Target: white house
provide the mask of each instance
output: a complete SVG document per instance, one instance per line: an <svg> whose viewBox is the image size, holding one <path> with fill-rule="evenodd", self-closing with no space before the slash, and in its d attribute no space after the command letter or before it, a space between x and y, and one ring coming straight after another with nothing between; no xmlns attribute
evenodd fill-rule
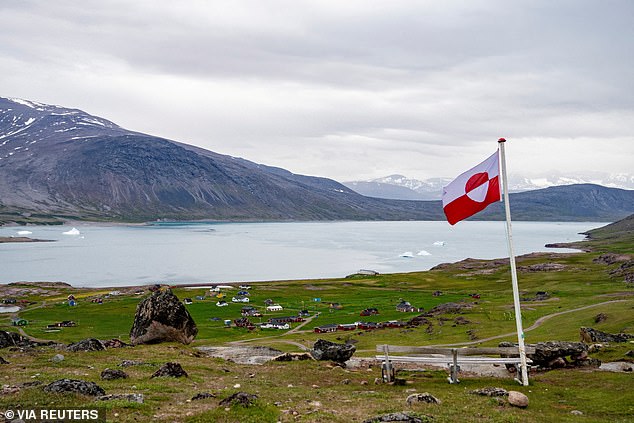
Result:
<svg viewBox="0 0 634 423"><path fill-rule="evenodd" d="M266 307L266 310L269 311L279 311L283 310L283 307L281 305L277 304L273 304Z"/></svg>

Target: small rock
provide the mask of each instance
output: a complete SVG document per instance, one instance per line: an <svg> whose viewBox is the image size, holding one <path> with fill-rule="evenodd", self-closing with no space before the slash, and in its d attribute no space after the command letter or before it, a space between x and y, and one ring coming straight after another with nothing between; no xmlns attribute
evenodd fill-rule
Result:
<svg viewBox="0 0 634 423"><path fill-rule="evenodd" d="M258 397L257 395L244 392L238 392L222 400L219 405L222 406L230 406L234 404L240 405L244 407L248 407L254 404Z"/></svg>
<svg viewBox="0 0 634 423"><path fill-rule="evenodd" d="M213 394L205 392L204 392L196 394L193 398L192 396L191 401L206 399L210 398L214 398L217 397Z"/></svg>
<svg viewBox="0 0 634 423"><path fill-rule="evenodd" d="M314 389L318 389L319 387L319 385L313 384L312 387Z"/></svg>
<svg viewBox="0 0 634 423"><path fill-rule="evenodd" d="M241 386L242 385L238 383L234 385L233 388L235 389L239 389Z"/></svg>
<svg viewBox="0 0 634 423"><path fill-rule="evenodd" d="M161 377L173 377L177 378L182 377L188 377L188 375L179 363L172 362L168 362L156 371L150 378Z"/></svg>
<svg viewBox="0 0 634 423"><path fill-rule="evenodd" d="M582 412L578 410L573 410L569 413L573 415L579 416L583 415L583 412Z"/></svg>
<svg viewBox="0 0 634 423"><path fill-rule="evenodd" d="M342 382L342 384L347 385L351 383L351 380L349 379L343 379Z"/></svg>
<svg viewBox="0 0 634 423"><path fill-rule="evenodd" d="M57 354L53 356L49 361L54 362L59 362L64 361L65 358L64 355L60 354Z"/></svg>
<svg viewBox="0 0 634 423"><path fill-rule="evenodd" d="M516 391L509 391L508 394L508 401L511 405L522 408L526 408L529 404L529 400L527 396L524 394L520 392Z"/></svg>
<svg viewBox="0 0 634 423"><path fill-rule="evenodd" d="M441 404L441 401L429 393L426 392L421 394L412 394L408 396L406 400L407 404L411 406L415 403L419 403L421 402L433 404Z"/></svg>
<svg viewBox="0 0 634 423"><path fill-rule="evenodd" d="M105 391L93 382L89 382L81 380L64 379L60 379L49 384L42 389L47 392L64 393L68 392L77 393L90 396L98 396L105 395Z"/></svg>
<svg viewBox="0 0 634 423"><path fill-rule="evenodd" d="M598 313L594 318L594 322L596 323L600 323L605 321L609 317L604 313Z"/></svg>
<svg viewBox="0 0 634 423"><path fill-rule="evenodd" d="M364 380L363 379L360 383L360 384L366 386L364 385L368 385L368 381Z"/></svg>
<svg viewBox="0 0 634 423"><path fill-rule="evenodd" d="M111 348L122 348L131 346L118 339L114 338L113 339L107 340L102 342L102 343L106 349Z"/></svg>
<svg viewBox="0 0 634 423"><path fill-rule="evenodd" d="M313 360L313 357L308 353L285 353L280 355L273 358L272 361L278 361L283 362L290 361L294 361Z"/></svg>
<svg viewBox="0 0 634 423"><path fill-rule="evenodd" d="M506 396L508 395L508 391L502 388L496 387L487 387L480 389L471 391L472 394L475 394L484 396L495 397Z"/></svg>
<svg viewBox="0 0 634 423"><path fill-rule="evenodd" d="M374 383L375 385L382 384L383 382L382 378L378 378L378 377L374 379Z"/></svg>
<svg viewBox="0 0 634 423"><path fill-rule="evenodd" d="M96 401L107 401L118 400L131 402L143 404L144 402L144 395L141 393L131 393L127 394L117 394L103 395L96 398Z"/></svg>
<svg viewBox="0 0 634 423"><path fill-rule="evenodd" d="M312 401L308 404L313 407L317 407L317 408L322 406L322 403L318 401Z"/></svg>
<svg viewBox="0 0 634 423"><path fill-rule="evenodd" d="M100 376L102 380L108 380L123 379L128 378L128 375L124 371L116 369L111 369L107 368L102 371Z"/></svg>

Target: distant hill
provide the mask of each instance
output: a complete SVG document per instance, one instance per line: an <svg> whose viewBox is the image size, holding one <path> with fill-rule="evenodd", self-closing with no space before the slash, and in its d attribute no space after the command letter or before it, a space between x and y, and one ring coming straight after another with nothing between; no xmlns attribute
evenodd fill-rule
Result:
<svg viewBox="0 0 634 423"><path fill-rule="evenodd" d="M453 178L431 178L423 180L408 178L402 175L392 175L374 179L367 181L350 181L342 183L349 188L363 195L380 198L411 200L436 200L441 198L442 188L450 182ZM584 184L600 185L611 188L634 189L634 175L621 173L593 172L581 172L575 175L556 173L548 174L537 177L531 177L515 174L509 174L509 192L518 192L541 189L556 186L564 186Z"/></svg>
<svg viewBox="0 0 634 423"><path fill-rule="evenodd" d="M259 164L169 140L123 129L114 123L79 110L16 99L0 98L0 223L10 221L51 222L50 216L91 220L142 221L161 219L190 220L202 219L213 220L444 220L440 201L413 201L382 199L364 196L333 180L294 174L286 170ZM607 188L594 185L575 185L513 194L511 203L514 220L580 220L615 221L634 212L634 191ZM502 205L495 205L478 215L476 219L503 219Z"/></svg>

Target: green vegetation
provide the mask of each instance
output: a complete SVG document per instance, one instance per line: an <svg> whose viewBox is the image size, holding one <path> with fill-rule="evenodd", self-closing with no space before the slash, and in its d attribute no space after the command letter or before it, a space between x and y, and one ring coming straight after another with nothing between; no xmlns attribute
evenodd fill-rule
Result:
<svg viewBox="0 0 634 423"><path fill-rule="evenodd" d="M270 362L261 366L242 365L205 356L195 347L224 345L230 342L274 347L286 351L298 351L297 343L309 347L319 338L355 342L358 357L373 357L376 344L385 343L406 345L475 344L494 347L501 341L516 341L509 268L503 261L463 261L426 272L322 280L284 281L252 284L249 303L266 314L261 318L250 318L255 323L307 309L313 318L297 331L255 330L225 326L222 320L239 318L243 304L229 302L239 289L225 289L230 306L220 308L207 288L173 288L179 299L191 298L194 302L186 306L196 322L200 332L192 345L160 344L93 352L61 352L66 358L60 362L49 361L59 351L49 346L30 351L0 349L0 355L11 363L0 366L3 384L17 385L38 380L44 384L65 377L96 382L109 393L143 393L144 404L115 401L95 404L90 397L44 393L39 385L0 396L0 411L21 406L104 407L109 421L270 422L352 422L389 412L406 411L431 416L438 422L537 422L552 421L621 422L634 421L634 385L631 374L586 370L557 370L532 374L530 387L516 385L510 377L502 380L467 374L459 385L447 385L445 371L400 372L398 377L405 381L404 385L374 384L380 376L380 366L343 369L324 362ZM518 258L523 320L527 343L552 340L579 341L579 327L587 326L610 333L634 333L634 290L619 270L634 249L631 231L618 227L591 235L592 239L582 244L591 252L575 254L533 254ZM18 314L30 322L22 329L35 338L69 343L90 337L128 341L135 308L148 293L138 294L136 289L122 289L121 295L109 295L108 290L78 289L62 285L14 284L0 288L2 299L11 296L30 303ZM416 327L316 334L312 329L323 324L368 321L409 320L421 313L401 313L394 308L402 299L427 311L440 304L452 302L470 305L458 314L444 314L428 317L430 323ZM527 409L516 409L494 398L474 396L469 391L491 385L526 393L531 401ZM625 354L634 347L632 343L608 345L591 356L604 361L634 361ZM169 361L178 361L189 374L188 379L149 378L159 365ZM111 381L99 380L101 371L133 358L147 364L124 368L130 378ZM259 395L252 407L219 406L220 401L239 390ZM406 405L405 399L411 392L429 392L443 402L439 405ZM609 264L596 258L607 251L620 253L619 261ZM77 325L49 332L47 325L66 320L73 320ZM264 300L271 299L285 308L278 312L265 312ZM10 315L0 316L0 329L14 331ZM361 318L359 313L370 306L378 309L380 314ZM190 401L199 392L212 392L216 398ZM78 306L68 306L67 295L75 295ZM537 292L548 292L548 298L536 299ZM543 264L556 265L554 270L543 270ZM575 409L584 413L581 417L569 413ZM600 312L607 318L595 323ZM331 302L341 304L340 309L330 307ZM103 297L103 304L91 301Z"/></svg>

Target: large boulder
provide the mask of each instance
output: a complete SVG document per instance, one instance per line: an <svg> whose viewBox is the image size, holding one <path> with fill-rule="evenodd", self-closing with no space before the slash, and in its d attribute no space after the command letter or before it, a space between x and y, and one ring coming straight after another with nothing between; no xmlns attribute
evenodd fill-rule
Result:
<svg viewBox="0 0 634 423"><path fill-rule="evenodd" d="M32 341L28 338L23 336L18 333L14 332L9 332L0 330L0 349L10 347L30 348L38 346L47 345L51 345L55 342L40 342Z"/></svg>
<svg viewBox="0 0 634 423"><path fill-rule="evenodd" d="M351 344L340 344L321 339L320 339L315 342L310 354L317 360L327 360L339 363L343 363L350 359L356 350L355 346Z"/></svg>
<svg viewBox="0 0 634 423"><path fill-rule="evenodd" d="M150 296L139 303L137 307L133 325L130 332L130 337L132 344L155 343L174 341L187 344L193 341L198 332L196 324L183 304L168 288L168 290L155 292Z"/></svg>

